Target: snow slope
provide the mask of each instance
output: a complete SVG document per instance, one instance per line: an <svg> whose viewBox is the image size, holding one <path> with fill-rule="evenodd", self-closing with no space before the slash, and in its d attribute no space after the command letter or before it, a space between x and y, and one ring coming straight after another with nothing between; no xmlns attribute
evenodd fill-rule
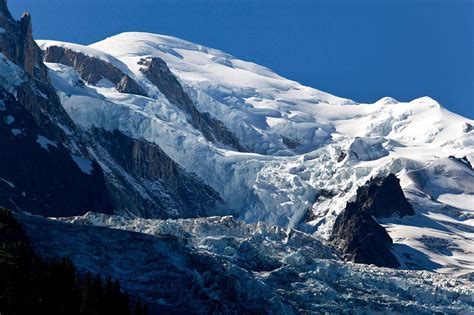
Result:
<svg viewBox="0 0 474 315"><path fill-rule="evenodd" d="M222 196L231 214L250 223L259 221L302 230L324 238L328 237L335 218L355 194L357 188L373 177L394 173L400 178L405 194L416 210L415 217L403 219L387 219L382 222L396 242L395 252L406 267L464 274L474 271L473 243L474 215L473 202L474 170L451 155L474 162L474 122L451 112L427 96L408 102L399 102L388 97L373 104L361 104L334 96L283 78L264 67L238 59L220 51L172 37L145 33L123 33L87 47L40 40L40 46L61 45L110 62L118 66L140 83L150 97L118 93L114 88L101 86L79 86L74 84L75 70L59 65L49 65L64 106L76 123L84 128L99 127L109 130L118 129L130 135L156 143L171 157L185 168L195 173ZM140 72L139 60L150 55L162 58L181 82L199 110L223 122L251 153L234 152L209 142L187 122L185 114L167 100ZM450 250L442 250L447 243Z"/></svg>

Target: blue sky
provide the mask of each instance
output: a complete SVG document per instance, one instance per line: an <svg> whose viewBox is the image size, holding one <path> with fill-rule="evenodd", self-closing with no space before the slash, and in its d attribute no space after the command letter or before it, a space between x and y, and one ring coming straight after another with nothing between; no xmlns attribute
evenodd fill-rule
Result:
<svg viewBox="0 0 474 315"><path fill-rule="evenodd" d="M437 100L448 109L474 119L474 1L468 0L328 0L322 1L312 0L187 0L10 0L8 4L16 17L24 10L32 12L35 38L63 40L87 44L124 31L144 31L175 36L228 52L240 58L264 65L284 76L316 88L361 102L372 102L386 95L404 101L427 95Z"/></svg>

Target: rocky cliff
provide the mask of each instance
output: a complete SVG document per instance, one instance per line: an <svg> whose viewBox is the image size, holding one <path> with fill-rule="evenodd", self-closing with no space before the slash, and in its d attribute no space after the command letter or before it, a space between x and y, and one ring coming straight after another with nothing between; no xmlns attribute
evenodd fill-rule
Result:
<svg viewBox="0 0 474 315"><path fill-rule="evenodd" d="M189 173L177 164L156 145L144 140L132 138L118 131L109 132L103 129L94 128L92 134L94 149L97 153L100 163L108 170L106 179L114 207L118 213L148 218L171 218L194 217L217 214L223 203L218 193L198 179L196 175Z"/></svg>
<svg viewBox="0 0 474 315"><path fill-rule="evenodd" d="M380 266L396 268L400 265L393 253L391 251L393 241L385 230L374 218L381 217L388 217L396 215L401 217L414 214L413 208L406 199L400 186L398 178L394 174L390 174L386 178L369 181L366 185L358 188L357 193L356 201L348 203L345 209L336 219L330 239L334 243L345 259L360 263L374 264Z"/></svg>
<svg viewBox="0 0 474 315"><path fill-rule="evenodd" d="M61 105L58 97L48 78L47 70L42 61L42 52L32 38L31 16L26 12L19 21L15 21L7 9L5 0L0 2L0 28L5 29L0 34L0 148L0 205L15 209L51 216L81 214L91 210L108 213L112 212L110 200L105 192L105 180L101 169L88 154L87 147L82 141L80 133Z"/></svg>
<svg viewBox="0 0 474 315"><path fill-rule="evenodd" d="M139 64L142 66L140 70L166 97L171 103L175 105L187 114L190 123L203 134L206 139L212 142L225 145L242 152L248 151L240 143L237 137L220 121L214 118L208 113L203 113L199 112L193 102L183 89L180 83L170 70L164 61L156 56L140 59Z"/></svg>
<svg viewBox="0 0 474 315"><path fill-rule="evenodd" d="M360 206L363 211L375 217L386 217L397 216L401 217L406 216L413 215L414 211L412 207L405 197L399 183L399 179L393 174L389 174L386 178L380 179L376 179L359 188L357 191L357 199L356 203Z"/></svg>
<svg viewBox="0 0 474 315"><path fill-rule="evenodd" d="M80 75L82 79L91 84L94 85L98 84L101 80L108 80L117 86L115 87L119 92L146 96L147 94L139 84L128 75L124 73L114 65L104 60L86 55L67 48L56 46L50 46L45 49L44 58L45 62L58 63L74 68Z"/></svg>
<svg viewBox="0 0 474 315"><path fill-rule="evenodd" d="M6 2L2 0L0 7L0 25L5 31L0 33L0 146L0 205L16 210L23 210L47 216L64 216L77 215L92 211L154 218L183 217L195 217L209 214L221 208L222 201L217 193L194 175L187 172L165 154L158 146L139 139L134 139L118 131L108 132L99 128L87 133L76 126L64 109L55 89L51 84L48 71L42 60L64 64L76 70L85 81L92 85L99 84L103 79L112 82L120 92L131 94L146 95L142 87L121 69L110 62L58 46L47 47L44 55L33 39L30 14L25 13L20 21L15 21L7 9Z"/></svg>
<svg viewBox="0 0 474 315"><path fill-rule="evenodd" d="M357 203L348 203L343 213L337 217L330 240L333 241L337 248L342 254L344 259L358 263L373 264L382 267L388 267L395 268L399 266L399 263L391 251L393 241L383 227L375 221L375 220L369 213L362 211Z"/></svg>

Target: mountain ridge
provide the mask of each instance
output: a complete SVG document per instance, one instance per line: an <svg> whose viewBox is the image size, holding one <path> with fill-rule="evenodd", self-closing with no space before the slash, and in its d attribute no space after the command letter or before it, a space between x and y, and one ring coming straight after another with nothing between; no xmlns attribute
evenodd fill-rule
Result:
<svg viewBox="0 0 474 315"><path fill-rule="evenodd" d="M0 25L4 31L0 33L0 84L1 102L0 139L2 147L0 170L0 204L17 211L24 211L47 216L62 216L82 214L91 211L137 215L148 217L180 217L192 209L195 216L211 209L220 208L221 199L217 193L178 166L162 150L158 155L163 163L172 170L172 177L161 173L161 178L155 177L149 181L136 174L130 174L121 168L119 158L112 158L100 144L105 133L90 133L76 125L64 108L53 84L58 81L57 76L51 76L43 60L45 56L32 37L32 23L30 14L25 13L19 21L14 20L8 11L5 1L0 8ZM139 92L139 85L123 73L124 78L117 80L117 87L124 87L126 91ZM134 138L132 146L144 148L150 152L154 146ZM116 133L106 139L125 142L126 135ZM174 181L177 177L182 187L170 186L163 189L167 179ZM77 90L86 86L78 75L72 83ZM88 61L63 58L67 64L80 63L83 67ZM100 71L97 64L81 73L92 75L93 69ZM102 76L99 72L89 81L97 84ZM133 153L123 152L124 156L134 158ZM149 166L142 163L142 167L146 170ZM155 167L160 161L153 161Z"/></svg>
<svg viewBox="0 0 474 315"><path fill-rule="evenodd" d="M81 273L112 274L133 297L143 297L155 312L267 312L287 314L328 311L379 312L448 313L471 312L474 306L471 298L474 263L471 246L474 239L474 121L449 112L429 96L403 103L387 97L373 104L360 104L290 81L257 64L240 60L226 53L172 37L147 33L123 33L87 47L54 41L33 41L30 15L17 22L6 12L0 16L0 67L0 204L12 208L33 246L43 260L68 256ZM5 0L0 0L0 13L7 8Z"/></svg>
<svg viewBox="0 0 474 315"><path fill-rule="evenodd" d="M114 88L90 85L103 99L58 86L65 107L77 124L86 129L97 127L110 131L117 129L135 138L143 138L157 145L180 165L197 176L220 194L229 212L250 223L264 221L281 226L298 229L329 239L336 218L357 193L357 188L372 179L395 173L408 200L418 211L414 217L397 220L391 218L383 219L391 235L399 235L417 229L416 225L437 225L441 234L447 221L441 218L442 213L425 214L425 208L443 209L462 204L466 205L474 198L470 193L456 196L445 185L439 201L421 197L411 172L433 164L443 164L444 159L453 155L473 160L473 134L467 126L474 125L473 121L450 112L433 99L424 97L408 102L399 102L391 98L384 98L373 104L360 104L300 85L275 74L267 68L243 61L221 51L168 36L133 32L120 34L89 46L45 41L38 41L43 49L56 45L72 49L128 67L127 72L148 91L148 97L119 93ZM141 71L141 59L155 56L161 58L176 77L199 111L208 113L226 126L250 152L238 152L217 142L210 142L188 122L181 108L169 101ZM426 248L421 238L415 246L413 240L398 237L394 239L394 246L402 257L412 257L403 247L407 242L428 256L437 254ZM439 256L435 259L456 269L460 260L464 266L474 266L464 253L461 260ZM471 217L471 210L465 207L457 211L460 216L450 212L449 219L463 224L463 216ZM466 234L450 225L449 228L459 243ZM402 258L402 263L423 268L424 262L409 262L412 258ZM53 73L58 73L58 64L48 64ZM330 192L331 197L319 197L323 191ZM469 191L467 181L463 189Z"/></svg>

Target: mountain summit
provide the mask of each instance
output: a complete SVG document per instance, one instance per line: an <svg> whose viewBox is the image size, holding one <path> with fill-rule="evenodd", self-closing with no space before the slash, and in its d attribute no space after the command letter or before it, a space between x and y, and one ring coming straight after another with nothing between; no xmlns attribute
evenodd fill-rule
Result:
<svg viewBox="0 0 474 315"><path fill-rule="evenodd" d="M473 193L472 169L465 168L460 159L473 160L474 133L465 127L474 125L473 121L450 112L428 96L408 102L399 102L389 97L373 104L361 104L320 91L283 78L267 68L242 60L218 50L169 36L146 33L123 33L88 46L50 41L37 41L46 54L46 60L63 105L76 123L86 131L98 127L110 132L117 130L136 139L144 139L158 146L171 158L215 190L224 202L224 211L207 211L209 215L231 214L250 223L262 221L285 227L298 229L327 239L331 236L336 219L357 195L358 188L375 179L382 179L392 174L396 195L376 199L379 206L393 199L407 198L402 209L377 209L382 213L410 211L414 216L399 218L392 216L379 218L393 240L393 248L401 265L422 268L436 268L447 271L461 268L474 269L474 262L465 249L465 231L458 229L472 213ZM114 81L106 78L80 86L76 83L82 75L87 82L82 65L64 62L50 53L59 47L116 68L139 84L145 93L128 93L117 88ZM453 236L448 238L456 255L445 255L427 244L445 242L446 230ZM434 233L418 233L422 226L431 226ZM411 253L408 248L416 249L420 254ZM430 259L418 259L424 254ZM452 182L458 183L455 190Z"/></svg>
<svg viewBox="0 0 474 315"><path fill-rule="evenodd" d="M8 11L5 0L0 0L0 204L14 211L5 222L19 221L35 253L46 260L68 256L81 274L104 274L114 276L134 299L144 299L154 313L259 313L291 314L316 312L395 313L471 313L474 309L472 297L474 207L474 121L452 113L428 96L404 103L388 97L372 104L362 104L299 84L255 63L244 61L222 51L169 36L146 33L122 33L88 46L48 40L33 41L31 16L26 14L17 22Z"/></svg>

